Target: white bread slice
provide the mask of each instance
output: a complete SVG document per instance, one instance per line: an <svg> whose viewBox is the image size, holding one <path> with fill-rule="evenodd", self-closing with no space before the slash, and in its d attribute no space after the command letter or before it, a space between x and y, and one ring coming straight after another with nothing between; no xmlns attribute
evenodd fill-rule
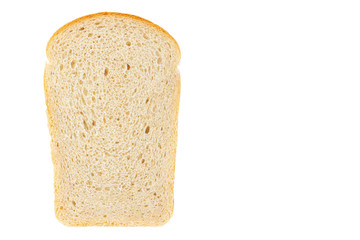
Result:
<svg viewBox="0 0 360 240"><path fill-rule="evenodd" d="M177 124L180 90L180 75L177 67L180 60L180 50L175 40L164 30L151 22L135 16L117 13L99 13L77 19L60 28L52 37L47 46L48 63L45 69L44 83L53 162L54 166L55 206L56 217L65 225L76 226L153 226L165 224L173 214L173 193L176 147L177 143Z"/></svg>

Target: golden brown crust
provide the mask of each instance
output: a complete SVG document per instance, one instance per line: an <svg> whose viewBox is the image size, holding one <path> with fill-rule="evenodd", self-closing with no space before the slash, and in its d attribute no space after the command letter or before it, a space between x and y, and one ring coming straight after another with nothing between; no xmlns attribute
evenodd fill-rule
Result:
<svg viewBox="0 0 360 240"><path fill-rule="evenodd" d="M52 36L48 42L46 50L47 56L49 56L49 46L53 39L62 32L69 28L72 25L82 21L82 20L99 17L99 16L103 16L108 15L120 17L127 18L139 21L154 27L161 32L167 35L175 44L179 53L179 56L181 56L180 48L178 44L174 38L165 30L159 26L155 24L150 21L134 15L122 13L112 12L101 12L93 14L92 14L81 17L74 20L66 24L57 30Z"/></svg>

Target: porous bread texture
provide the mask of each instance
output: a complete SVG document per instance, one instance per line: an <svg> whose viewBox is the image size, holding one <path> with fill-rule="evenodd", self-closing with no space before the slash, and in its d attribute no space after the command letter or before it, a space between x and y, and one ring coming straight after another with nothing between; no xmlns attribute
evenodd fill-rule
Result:
<svg viewBox="0 0 360 240"><path fill-rule="evenodd" d="M166 32L156 25L141 18L130 15L115 13L99 13L77 19L58 30L50 40L47 47L48 64L45 69L44 83L47 109L48 122L51 139L52 160L54 165L55 207L56 216L64 225L77 226L153 226L165 224L172 216L174 200L173 195L175 160L177 140L177 121L180 91L180 75L177 67L180 60L180 52L176 41Z"/></svg>

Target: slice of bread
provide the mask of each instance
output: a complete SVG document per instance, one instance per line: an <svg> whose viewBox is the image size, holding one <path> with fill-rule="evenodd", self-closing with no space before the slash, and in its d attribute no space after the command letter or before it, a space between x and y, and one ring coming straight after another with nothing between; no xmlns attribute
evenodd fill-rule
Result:
<svg viewBox="0 0 360 240"><path fill-rule="evenodd" d="M173 214L173 193L176 147L177 143L177 125L180 90L180 77L178 67L180 59L180 50L175 40L164 30L151 22L135 16L117 13L99 13L77 19L60 28L51 38L47 46L48 63L45 69L44 83L53 162L55 173L55 212L58 219L67 226L153 226L165 224Z"/></svg>

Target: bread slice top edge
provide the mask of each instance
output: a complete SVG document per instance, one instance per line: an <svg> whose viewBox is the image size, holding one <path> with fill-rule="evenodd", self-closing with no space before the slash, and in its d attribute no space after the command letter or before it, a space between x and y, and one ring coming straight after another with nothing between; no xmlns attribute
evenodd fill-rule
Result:
<svg viewBox="0 0 360 240"><path fill-rule="evenodd" d="M150 21L140 17L134 15L122 13L114 12L100 12L98 13L92 14L81 17L74 20L66 24L61 27L54 33L50 39L47 44L46 51L47 58L50 59L50 46L53 42L54 39L59 35L64 32L71 26L80 22L84 20L95 18L108 15L122 18L126 18L141 22L148 25L149 26L154 28L161 33L167 36L174 44L175 45L178 52L179 60L180 62L181 54L180 48L176 40L165 30L156 24Z"/></svg>

